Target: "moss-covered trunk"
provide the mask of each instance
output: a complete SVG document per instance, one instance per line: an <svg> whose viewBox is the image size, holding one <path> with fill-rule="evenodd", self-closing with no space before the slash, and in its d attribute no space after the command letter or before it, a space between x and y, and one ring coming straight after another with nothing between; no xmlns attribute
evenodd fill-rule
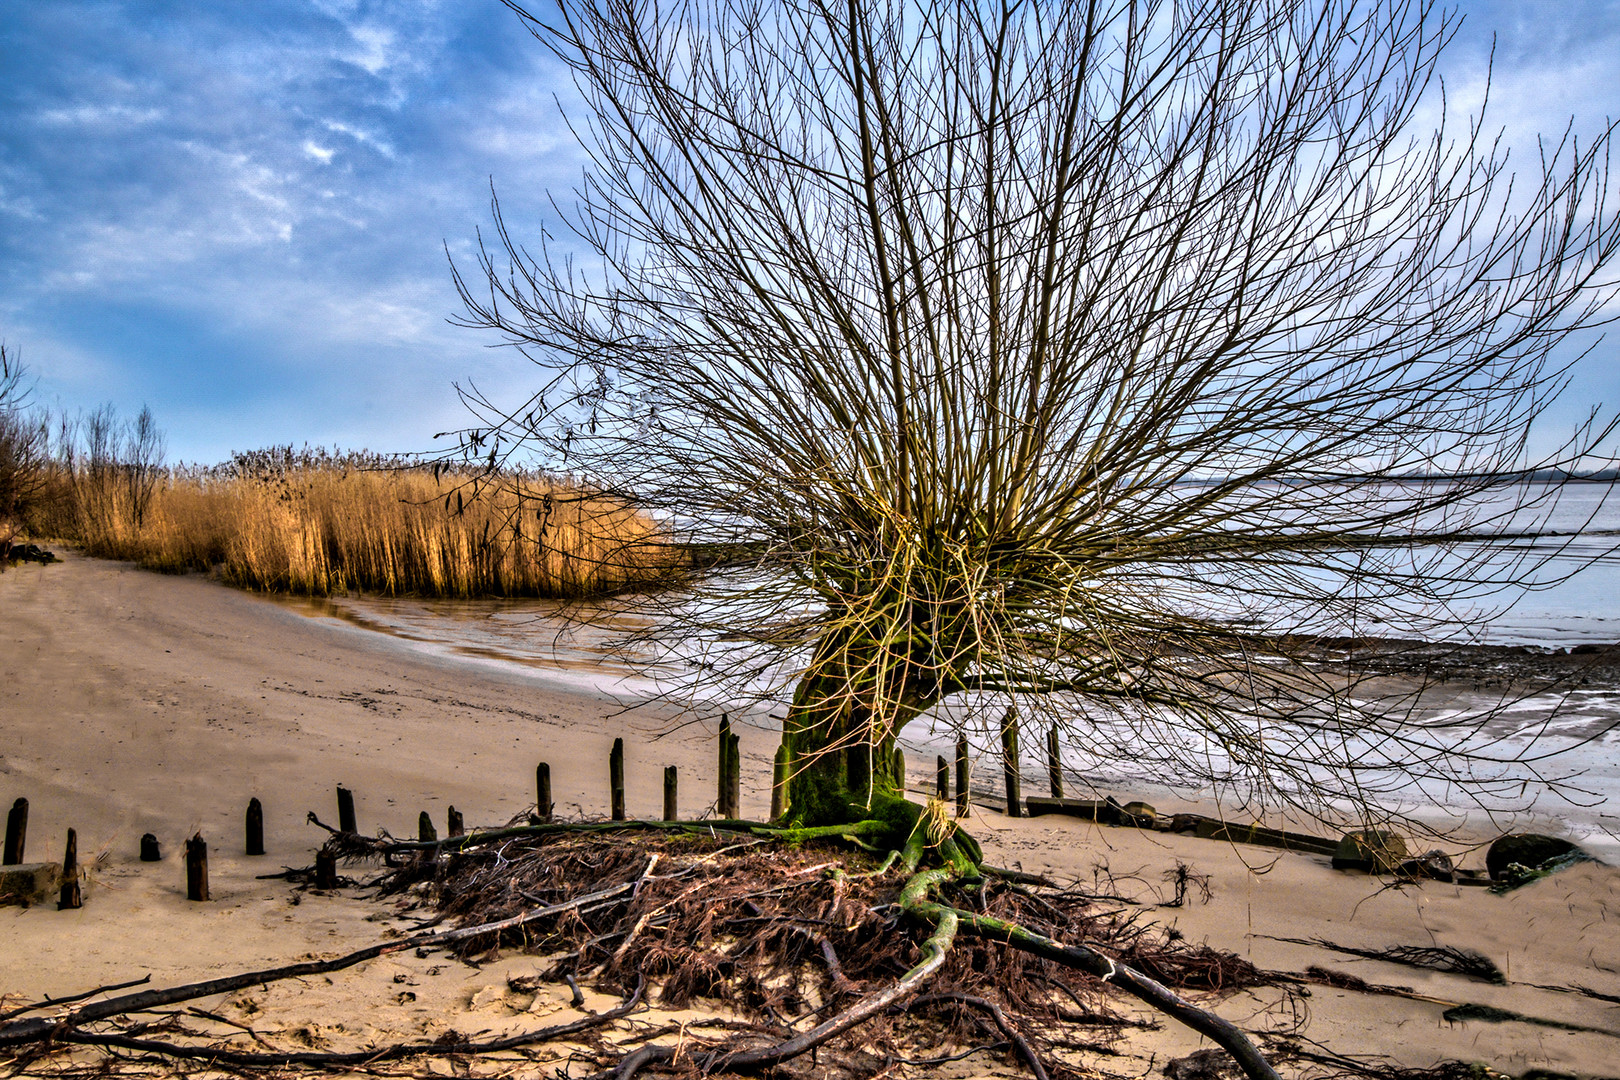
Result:
<svg viewBox="0 0 1620 1080"><path fill-rule="evenodd" d="M800 826L837 824L883 815L882 806L900 794L904 779L895 775L895 737L907 722L932 706L937 698L917 686L904 661L871 637L835 630L818 643L812 664L797 688L784 725L784 742L790 753L787 819Z"/></svg>

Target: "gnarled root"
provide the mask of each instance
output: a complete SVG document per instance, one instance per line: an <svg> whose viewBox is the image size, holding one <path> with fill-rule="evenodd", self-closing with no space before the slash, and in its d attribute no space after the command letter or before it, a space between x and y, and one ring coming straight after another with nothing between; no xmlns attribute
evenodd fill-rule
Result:
<svg viewBox="0 0 1620 1080"><path fill-rule="evenodd" d="M1161 984L1089 947L1065 944L1004 920L972 913L924 899L905 906L907 912L923 919L937 919L950 912L957 916L962 933L994 940L1092 975L1123 990L1212 1040L1232 1056L1252 1080L1282 1080L1244 1033L1225 1019L1195 1006Z"/></svg>

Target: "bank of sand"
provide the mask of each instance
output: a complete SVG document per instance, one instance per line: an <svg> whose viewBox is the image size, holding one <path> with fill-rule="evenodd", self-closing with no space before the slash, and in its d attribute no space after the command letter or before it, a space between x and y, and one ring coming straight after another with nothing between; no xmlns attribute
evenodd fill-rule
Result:
<svg viewBox="0 0 1620 1080"><path fill-rule="evenodd" d="M30 799L29 857L58 858L67 827L78 829L80 859L97 862L83 909L0 909L0 993L13 1003L143 976L162 986L357 948L388 933L388 910L348 893L297 897L288 883L254 876L308 863L323 835L303 821L308 810L335 817L334 786L353 789L361 828L410 833L422 808L442 823L451 803L473 824L502 823L532 804L534 763L550 761L558 812L600 815L605 810L606 758L613 737L627 735L630 812L650 815L660 807L662 765L681 766L686 812L696 811L712 776L712 728L671 726L692 718L666 706L623 711L624 702L535 671L468 658L425 655L403 642L192 577L165 577L70 555L64 565L19 567L0 576L0 803ZM1151 912L1192 939L1237 952L1264 968L1300 972L1313 963L1375 982L1411 986L1431 1002L1315 987L1291 1005L1271 989L1228 996L1211 1007L1250 1029L1293 1025L1339 1054L1382 1055L1412 1067L1447 1059L1479 1061L1516 1076L1538 1066L1589 1076L1620 1075L1620 1007L1609 1001L1532 986L1578 986L1620 996L1620 870L1585 865L1503 897L1440 883L1391 889L1378 879L1330 870L1327 859L1048 818L1017 821L980 809L971 823L993 861L1088 883L1108 873L1120 889L1151 902L1178 860L1209 876L1214 900ZM572 1015L565 990L509 991L506 976L536 972L536 960L516 953L477 969L439 954L390 956L338 974L193 1003L196 1007L330 1048L549 1024ZM1496 986L1271 940L1317 937L1360 948L1440 944L1478 949L1509 973L1510 985ZM1196 1037L1169 1022L1131 1035L1121 1054L1094 1063L1106 1075L1139 1076L1200 1045ZM775 733L741 727L744 814L764 815ZM210 843L212 903L187 903L178 851L184 837L200 831ZM1444 1002L1474 1002L1616 1035L1528 1024L1443 1021ZM241 856L242 812L250 795L264 801L268 856ZM1018 1066L983 1053L956 1066L953 1075L1019 1074ZM138 862L138 838L151 831L163 841L163 862ZM587 1009L612 1005L608 996L588 995Z"/></svg>

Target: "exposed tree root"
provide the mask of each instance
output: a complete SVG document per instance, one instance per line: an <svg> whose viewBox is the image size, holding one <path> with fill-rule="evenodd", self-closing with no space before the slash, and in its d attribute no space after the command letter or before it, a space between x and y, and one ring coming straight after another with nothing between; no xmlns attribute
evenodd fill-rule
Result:
<svg viewBox="0 0 1620 1080"><path fill-rule="evenodd" d="M427 844L333 833L331 848L350 858L381 857L387 867L371 884L379 895L406 895L431 916L423 926L453 919L460 928L427 930L336 957L111 998L60 1013L0 1022L0 1047L81 1045L212 1064L255 1075L274 1069L362 1067L434 1053L470 1057L567 1038L630 1017L650 984L660 1001L679 1008L701 999L759 1020L707 1035L682 1025L677 1042L655 1041L668 1027L573 1051L603 1076L627 1079L646 1069L702 1074L757 1072L819 1050L818 1072L869 1071L873 1063L956 1057L934 1051L984 1047L985 1017L1036 1080L1066 1080L1083 1074L1073 1052L1132 1024L1110 1016L1102 989L1111 983L1226 1046L1251 1078L1277 1078L1244 1034L1162 984L1209 992L1255 985L1265 977L1239 958L1176 940L1133 914L1105 909L1029 875L966 876L960 865L908 874L894 864L916 861L917 851L879 863L863 853L813 847L825 837L862 836L861 825L786 831L751 823L637 823L529 826L494 830ZM567 1023L487 1041L403 1042L353 1050L277 1049L250 1030L252 1048L193 1033L159 1039L149 1026L105 1025L130 1014L289 978L334 972L392 952L443 947L471 960L509 944L544 950L550 960L540 979L575 987L584 981L624 997L621 1006Z"/></svg>
<svg viewBox="0 0 1620 1080"><path fill-rule="evenodd" d="M1016 1048L1037 1080L1049 1080L1049 1075L1037 1052L1005 1015L1004 1011L992 1001L962 993L941 993L921 996L913 999L908 1006L912 1008L938 1001L956 1001L988 1013L997 1027L1009 1043Z"/></svg>

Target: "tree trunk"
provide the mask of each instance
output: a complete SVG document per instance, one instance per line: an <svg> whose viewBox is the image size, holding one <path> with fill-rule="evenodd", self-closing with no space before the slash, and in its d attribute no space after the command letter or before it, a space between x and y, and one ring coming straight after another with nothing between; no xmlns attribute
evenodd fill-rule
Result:
<svg viewBox="0 0 1620 1080"><path fill-rule="evenodd" d="M883 647L869 637L855 639L836 632L819 643L810 670L800 682L784 724L784 744L789 752L788 821L802 825L839 824L883 815L883 804L900 798L892 763L896 736L906 723L932 706L936 700L895 672L902 664L886 666Z"/></svg>

